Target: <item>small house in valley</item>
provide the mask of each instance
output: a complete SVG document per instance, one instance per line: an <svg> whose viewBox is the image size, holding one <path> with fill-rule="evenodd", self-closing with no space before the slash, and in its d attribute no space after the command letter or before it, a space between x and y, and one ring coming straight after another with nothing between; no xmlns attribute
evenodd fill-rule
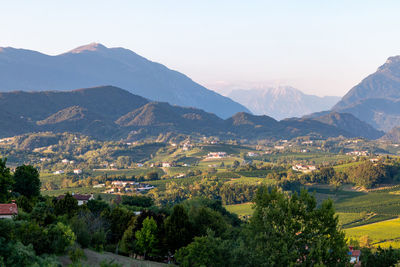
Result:
<svg viewBox="0 0 400 267"><path fill-rule="evenodd" d="M89 200L93 200L94 198L93 194L76 194L72 193L73 198L75 198L78 202L78 206L80 206L86 204ZM59 195L61 196L57 197L58 200L66 198L65 197L65 195Z"/></svg>

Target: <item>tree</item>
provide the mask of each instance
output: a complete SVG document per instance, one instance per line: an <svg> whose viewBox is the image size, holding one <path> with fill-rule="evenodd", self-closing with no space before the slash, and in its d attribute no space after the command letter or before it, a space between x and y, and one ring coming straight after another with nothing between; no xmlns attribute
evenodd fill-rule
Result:
<svg viewBox="0 0 400 267"><path fill-rule="evenodd" d="M19 193L29 198L40 196L40 189L41 183L39 177L39 173L37 169L30 165L23 165L17 167L14 175L15 184L14 182L14 191Z"/></svg>
<svg viewBox="0 0 400 267"><path fill-rule="evenodd" d="M360 247L364 247L369 248L371 247L371 240L369 236L367 235L363 235L365 236L361 236L359 239L359 243Z"/></svg>
<svg viewBox="0 0 400 267"><path fill-rule="evenodd" d="M78 210L78 202L71 194L67 193L64 197L64 198L58 200L55 205L55 212L57 215L61 215L66 214L71 218Z"/></svg>
<svg viewBox="0 0 400 267"><path fill-rule="evenodd" d="M102 200L98 199L92 199L87 202L87 206L91 212L95 215L100 215L102 211L109 208L109 204L106 202Z"/></svg>
<svg viewBox="0 0 400 267"><path fill-rule="evenodd" d="M178 250L176 254L176 260L184 267L198 267L205 266L214 267L235 266L231 264L231 252L228 243L230 241L224 241L220 238L214 237L213 233L209 232L208 236L199 237L195 237L193 242L189 244L189 245Z"/></svg>
<svg viewBox="0 0 400 267"><path fill-rule="evenodd" d="M157 180L159 179L159 175L158 172L154 171L150 172L149 171L146 175L146 178L149 180Z"/></svg>
<svg viewBox="0 0 400 267"><path fill-rule="evenodd" d="M235 160L233 163L232 167L235 168L239 167L240 165L239 161Z"/></svg>
<svg viewBox="0 0 400 267"><path fill-rule="evenodd" d="M58 222L58 223L54 225L54 224L49 227L47 233L47 238L49 241L51 245L52 249L52 251L58 254L61 254L65 252L68 247L73 245L76 239L76 237L74 233L69 226L66 225L60 222Z"/></svg>
<svg viewBox="0 0 400 267"><path fill-rule="evenodd" d="M363 248L361 251L360 261L362 262L362 266L373 267L377 267L396 266L396 263L398 263L400 259L400 252L399 250L395 250L391 247L388 249L383 249L379 246L375 252L371 251L371 249L367 248Z"/></svg>
<svg viewBox="0 0 400 267"><path fill-rule="evenodd" d="M0 159L0 203L4 203L5 202L9 199L10 195L10 191L12 190L13 181L11 173L9 168L6 167L6 163L7 159L6 158L4 159Z"/></svg>
<svg viewBox="0 0 400 267"><path fill-rule="evenodd" d="M252 250L253 264L259 266L289 266L293 263L300 262L307 267L316 264L323 264L329 266L334 266L342 264L348 261L347 248L345 239L345 235L338 227L338 220L334 210L332 201L324 201L320 207L317 207L316 198L308 194L304 189L298 196L296 193L291 196L286 195L276 188L270 189L266 187L261 187L257 193L255 199L255 210L250 225L249 233L247 237L248 249Z"/></svg>
<svg viewBox="0 0 400 267"><path fill-rule="evenodd" d="M214 232L216 236L220 236L227 230L228 226L225 220L220 213L207 207L203 206L199 208L193 208L190 212L190 216L193 222L193 231L196 236L202 236L206 235L208 230L210 229Z"/></svg>
<svg viewBox="0 0 400 267"><path fill-rule="evenodd" d="M143 225L142 229L136 232L135 236L137 240L136 242L136 246L139 252L143 254L146 260L146 256L153 253L156 245L157 245L157 237L156 239L157 231L157 225L154 219L148 217L143 221Z"/></svg>
<svg viewBox="0 0 400 267"><path fill-rule="evenodd" d="M132 254L135 250L135 244L136 240L135 233L135 227L132 223L132 225L130 225L124 233L121 242L121 249L126 253Z"/></svg>
<svg viewBox="0 0 400 267"><path fill-rule="evenodd" d="M129 196L125 195L123 196L122 197L122 204L125 205L143 207L149 207L153 205L153 199L150 197L137 195Z"/></svg>
<svg viewBox="0 0 400 267"><path fill-rule="evenodd" d="M192 238L192 226L190 222L189 217L185 209L182 205L175 205L172 213L165 221L165 226L166 240L169 249L173 252L178 249L189 244Z"/></svg>
<svg viewBox="0 0 400 267"><path fill-rule="evenodd" d="M117 206L110 212L106 212L102 214L107 220L110 225L111 235L111 242L116 243L121 239L124 233L128 227L131 220L134 215L133 212L123 207Z"/></svg>

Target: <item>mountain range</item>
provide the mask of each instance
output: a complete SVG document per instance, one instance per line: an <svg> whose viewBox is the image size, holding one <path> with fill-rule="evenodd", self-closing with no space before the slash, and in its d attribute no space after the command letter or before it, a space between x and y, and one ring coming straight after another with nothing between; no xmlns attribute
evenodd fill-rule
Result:
<svg viewBox="0 0 400 267"><path fill-rule="evenodd" d="M0 137L7 137L25 133L46 131L59 132L74 132L89 135L99 139L114 140L135 140L164 135L174 136L178 134L204 136L217 136L222 139L245 139L249 140L268 139L287 139L299 136L312 135L324 137L332 137L336 136L378 138L383 134L351 115L337 114L333 113L317 118L289 119L278 121L266 115L258 116L243 112L239 112L227 119L222 119L214 114L196 108L182 107L162 102L154 102L117 87L109 86L98 87L68 91L50 91L30 92L18 91L14 92L0 93Z"/></svg>
<svg viewBox="0 0 400 267"><path fill-rule="evenodd" d="M272 87L246 90L244 89L236 89L231 91L227 96L248 108L253 114L260 115L267 115L279 120L292 117L300 117L304 115L330 109L340 100L340 97L334 96L329 96L321 97L313 95L308 95L301 92L301 91L289 86L282 86L278 87Z"/></svg>
<svg viewBox="0 0 400 267"><path fill-rule="evenodd" d="M384 64L378 68L376 72L368 76L350 90L331 110L344 113L350 113L362 120L368 123L379 130L388 131L397 126L400 126L400 56L389 57Z"/></svg>
<svg viewBox="0 0 400 267"><path fill-rule="evenodd" d="M10 48L12 47L0 48L0 92L7 92L16 90L29 91L60 90L69 90L73 88L82 88L111 85L123 88L134 94L156 101L160 101L187 107L195 107L214 113L222 118L227 118L238 112L250 112L247 108L225 97L198 84L182 73L172 70L161 64L148 60L132 51L122 48L109 48L97 43L88 44L59 55L52 56L30 50Z"/></svg>

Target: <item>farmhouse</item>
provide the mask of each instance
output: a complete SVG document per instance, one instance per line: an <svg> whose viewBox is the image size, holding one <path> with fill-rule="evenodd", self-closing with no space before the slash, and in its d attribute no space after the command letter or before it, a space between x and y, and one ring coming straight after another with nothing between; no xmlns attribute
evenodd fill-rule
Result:
<svg viewBox="0 0 400 267"><path fill-rule="evenodd" d="M225 152L210 152L207 157L210 158L223 158L227 157L227 153Z"/></svg>
<svg viewBox="0 0 400 267"><path fill-rule="evenodd" d="M64 171L62 170L57 170L59 171L55 171L53 174L59 175L60 174L64 174Z"/></svg>
<svg viewBox="0 0 400 267"><path fill-rule="evenodd" d="M162 167L167 168L171 167L171 163L167 162L163 162L162 165Z"/></svg>
<svg viewBox="0 0 400 267"><path fill-rule="evenodd" d="M292 165L292 169L296 171L300 171L306 173L306 172L310 172L316 170L316 166L312 165L307 165L297 164L293 166Z"/></svg>
<svg viewBox="0 0 400 267"><path fill-rule="evenodd" d="M14 215L15 216L18 215L18 209L17 204L13 201L12 203L8 204L0 204L0 219L5 219L3 218L12 219Z"/></svg>
<svg viewBox="0 0 400 267"><path fill-rule="evenodd" d="M249 152L246 154L250 157L254 157L259 156L259 154L254 152Z"/></svg>
<svg viewBox="0 0 400 267"><path fill-rule="evenodd" d="M75 198L78 202L78 206L80 206L87 203L89 200L93 200L94 198L93 194L88 195L82 194L78 194L72 193L73 198ZM65 195L61 195L56 199L59 200L64 199Z"/></svg>
<svg viewBox="0 0 400 267"><path fill-rule="evenodd" d="M350 151L352 152L347 152L346 155L362 156L368 156L369 154L369 152L367 151Z"/></svg>
<svg viewBox="0 0 400 267"><path fill-rule="evenodd" d="M348 254L350 255L350 263L355 264L355 266L361 266L360 263L360 259L361 251L359 250L353 250L353 247L350 247L350 250Z"/></svg>
<svg viewBox="0 0 400 267"><path fill-rule="evenodd" d="M124 187L129 184L130 185L134 185L138 184L137 182L133 181L113 181L110 183L114 186L119 187Z"/></svg>
<svg viewBox="0 0 400 267"><path fill-rule="evenodd" d="M74 169L73 172L75 174L79 174L77 175L82 174L82 170L80 169Z"/></svg>

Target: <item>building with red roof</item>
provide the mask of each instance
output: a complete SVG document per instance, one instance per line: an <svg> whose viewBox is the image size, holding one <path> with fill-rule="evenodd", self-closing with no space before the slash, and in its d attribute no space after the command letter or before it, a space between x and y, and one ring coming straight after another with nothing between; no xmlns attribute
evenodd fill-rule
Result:
<svg viewBox="0 0 400 267"><path fill-rule="evenodd" d="M78 201L78 204L79 206L85 204L90 200L94 199L94 198L93 194L88 195L84 194L76 194L72 193L71 195ZM58 200L63 199L64 199L65 195L61 195L57 197Z"/></svg>
<svg viewBox="0 0 400 267"><path fill-rule="evenodd" d="M16 203L14 201L13 203L7 204L0 204L0 219L6 218L11 219L15 216L18 215L18 208Z"/></svg>

